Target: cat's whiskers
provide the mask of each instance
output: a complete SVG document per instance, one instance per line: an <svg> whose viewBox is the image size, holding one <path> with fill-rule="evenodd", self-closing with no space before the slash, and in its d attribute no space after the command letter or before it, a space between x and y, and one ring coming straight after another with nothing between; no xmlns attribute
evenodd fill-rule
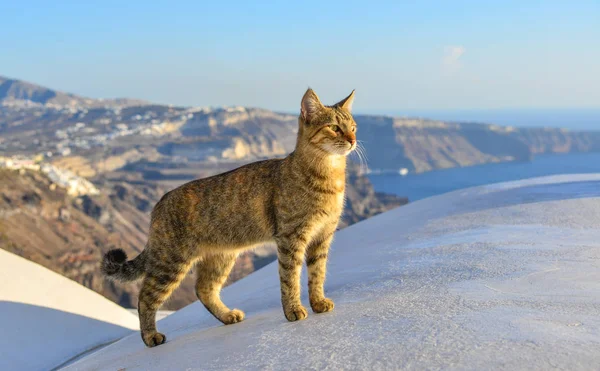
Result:
<svg viewBox="0 0 600 371"><path fill-rule="evenodd" d="M362 143L362 142L363 141L357 140L354 151L352 151L352 153L358 160L359 165L361 174L366 174L369 172L366 153L365 149Z"/></svg>

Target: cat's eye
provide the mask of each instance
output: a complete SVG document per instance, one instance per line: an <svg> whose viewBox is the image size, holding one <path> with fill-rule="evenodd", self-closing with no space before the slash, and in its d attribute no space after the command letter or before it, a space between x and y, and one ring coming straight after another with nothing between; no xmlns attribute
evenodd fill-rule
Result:
<svg viewBox="0 0 600 371"><path fill-rule="evenodd" d="M337 132L341 131L340 127L337 125L330 125L329 128L333 131L337 133Z"/></svg>
<svg viewBox="0 0 600 371"><path fill-rule="evenodd" d="M351 130L353 132L357 131L356 130L356 127L352 127Z"/></svg>

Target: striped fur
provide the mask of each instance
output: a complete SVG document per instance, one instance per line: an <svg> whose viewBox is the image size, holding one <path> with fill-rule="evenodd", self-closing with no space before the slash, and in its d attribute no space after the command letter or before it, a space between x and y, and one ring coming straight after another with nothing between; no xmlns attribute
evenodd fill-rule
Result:
<svg viewBox="0 0 600 371"><path fill-rule="evenodd" d="M285 317L290 321L305 319L308 313L300 301L300 276L302 264L306 260L309 278L309 296L312 310L317 313L331 311L335 304L325 296L323 287L325 279L328 250L343 210L345 183L346 156L356 147L356 125L350 112L354 92L334 106L323 106L314 92L309 88L302 100L296 149L286 158L255 162L226 173L190 182L164 195L152 212L148 243L140 257L128 262L121 252L110 251L104 258L103 267L105 274L121 280L133 280L143 277L138 306L142 339L149 348L166 342L165 336L157 331L155 321L156 312L193 266L197 268L196 294L208 311L224 324L232 324L244 320L244 314L241 310L228 308L220 299L220 292L239 252L271 241L277 242L282 305Z"/></svg>

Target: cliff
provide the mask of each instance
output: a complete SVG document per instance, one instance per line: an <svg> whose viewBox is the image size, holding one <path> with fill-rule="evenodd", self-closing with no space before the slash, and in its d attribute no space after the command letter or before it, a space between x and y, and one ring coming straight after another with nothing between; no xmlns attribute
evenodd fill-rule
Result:
<svg viewBox="0 0 600 371"><path fill-rule="evenodd" d="M199 168L208 168L216 164L247 161L284 155L293 150L297 131L297 115L273 112L265 109L241 107L209 108L164 106L129 100L93 100L10 79L0 78L0 155L51 153L66 167L71 162L87 174L102 174L142 161L150 161L168 168L184 162L203 163ZM557 128L534 129L507 127L484 124L439 121L420 118L408 118L357 114L358 138L366 149L369 169L376 172L420 172L459 166L469 166L502 161L528 161L534 154L596 151L600 150L600 134L596 132L575 132Z"/></svg>
<svg viewBox="0 0 600 371"><path fill-rule="evenodd" d="M600 131L596 132L583 132L571 131L563 129L541 128L532 128L528 129L522 129L508 132L508 135L517 139L528 146L532 154L555 153L584 152L596 152L600 151Z"/></svg>

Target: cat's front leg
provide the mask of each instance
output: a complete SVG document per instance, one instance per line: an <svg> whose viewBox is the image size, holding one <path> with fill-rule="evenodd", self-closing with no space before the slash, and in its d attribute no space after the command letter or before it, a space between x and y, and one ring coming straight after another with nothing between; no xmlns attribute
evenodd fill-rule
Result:
<svg viewBox="0 0 600 371"><path fill-rule="evenodd" d="M300 295L300 282L301 272L306 245L305 242L299 239L293 239L285 238L277 241L278 249L278 257L282 305L285 316L289 321L295 321L305 319L308 314L306 308L302 305Z"/></svg>
<svg viewBox="0 0 600 371"><path fill-rule="evenodd" d="M333 230L317 238L307 247L306 258L308 276L309 298L311 307L314 313L319 313L328 312L334 310L334 302L330 299L325 297L324 290L324 285L326 274L326 263L327 263L329 247L333 238Z"/></svg>

